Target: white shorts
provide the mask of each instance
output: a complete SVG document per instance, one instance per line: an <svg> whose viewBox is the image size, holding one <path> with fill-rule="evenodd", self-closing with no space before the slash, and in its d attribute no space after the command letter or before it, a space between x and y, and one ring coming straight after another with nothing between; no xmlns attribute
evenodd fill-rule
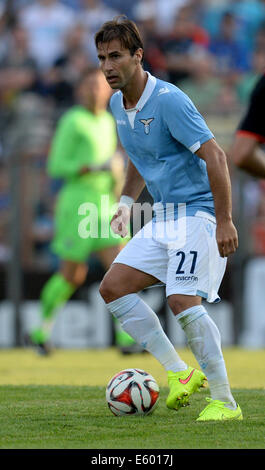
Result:
<svg viewBox="0 0 265 470"><path fill-rule="evenodd" d="M166 286L166 297L173 294L196 295L206 299L210 303L219 301L218 291L226 268L227 258L222 258L219 253L215 235L216 229L215 219L210 215L200 211L194 216L189 216L181 219L162 222L149 221L128 243L122 250L113 262L127 265L154 276Z"/></svg>

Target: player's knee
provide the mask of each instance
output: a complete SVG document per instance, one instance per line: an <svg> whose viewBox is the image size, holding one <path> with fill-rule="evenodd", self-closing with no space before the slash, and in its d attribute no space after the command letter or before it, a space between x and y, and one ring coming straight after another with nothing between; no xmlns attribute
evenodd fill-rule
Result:
<svg viewBox="0 0 265 470"><path fill-rule="evenodd" d="M101 296L106 303L110 302L114 300L118 297L115 286L116 283L114 281L111 277L106 274L101 282L99 289L99 292Z"/></svg>
<svg viewBox="0 0 265 470"><path fill-rule="evenodd" d="M200 305L201 301L201 299L197 296L191 296L185 295L176 294L172 295L167 298L168 304L174 315L177 315L190 308L197 305Z"/></svg>
<svg viewBox="0 0 265 470"><path fill-rule="evenodd" d="M176 295L173 295L168 297L168 304L174 315L176 315L182 312L183 311L183 307L182 304Z"/></svg>

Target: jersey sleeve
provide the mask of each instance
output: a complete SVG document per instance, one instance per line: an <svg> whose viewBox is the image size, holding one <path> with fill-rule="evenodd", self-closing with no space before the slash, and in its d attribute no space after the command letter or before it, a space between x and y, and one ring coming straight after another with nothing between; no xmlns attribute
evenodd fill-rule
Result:
<svg viewBox="0 0 265 470"><path fill-rule="evenodd" d="M74 158L77 140L77 135L75 127L75 122L72 118L72 114L66 113L59 121L52 140L47 163L47 171L50 176L56 178L66 178L71 177L78 173L81 164Z"/></svg>
<svg viewBox="0 0 265 470"><path fill-rule="evenodd" d="M194 153L200 148L202 144L214 137L214 136L208 127L204 119L187 95L180 91L179 93L171 93L165 94L163 98L162 111L163 119L167 126L172 136L179 142L193 153Z"/></svg>
<svg viewBox="0 0 265 470"><path fill-rule="evenodd" d="M265 92L265 76L262 76L256 85L250 97L249 105L247 110L237 129L237 133L249 133L253 135L256 139L256 140L264 142L265 140L265 129L264 114Z"/></svg>

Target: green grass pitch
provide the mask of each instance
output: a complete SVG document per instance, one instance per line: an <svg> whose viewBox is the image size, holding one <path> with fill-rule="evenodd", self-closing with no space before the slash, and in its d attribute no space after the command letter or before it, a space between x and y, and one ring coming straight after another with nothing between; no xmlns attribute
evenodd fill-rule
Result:
<svg viewBox="0 0 265 470"><path fill-rule="evenodd" d="M206 406L205 396L209 396L209 390L204 390L191 398L191 405L177 412L166 409L165 400L168 392L166 375L161 365L148 353L123 356L114 348L102 350L58 350L50 357L39 357L32 349L23 349L0 350L0 449L265 449L264 407L265 401L265 350L249 351L237 348L223 349L229 377L234 396L241 406L244 417L243 421L215 423L196 423L199 412ZM145 369L155 377L160 387L160 400L157 408L152 415L145 417L116 417L111 414L105 402L105 387L110 378L118 371L132 367ZM189 350L184 349L179 351L182 358L192 366L198 366Z"/></svg>

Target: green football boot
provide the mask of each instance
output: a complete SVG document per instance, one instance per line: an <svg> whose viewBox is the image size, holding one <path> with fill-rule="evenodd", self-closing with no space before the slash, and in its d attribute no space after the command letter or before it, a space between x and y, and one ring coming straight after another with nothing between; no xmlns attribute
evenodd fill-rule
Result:
<svg viewBox="0 0 265 470"><path fill-rule="evenodd" d="M193 393L198 392L200 388L205 386L205 382L207 379L203 372L192 367L188 367L188 369L180 372L176 372L168 371L168 382L170 391L166 401L166 404L169 409L173 409L177 410L184 406L187 406L189 403L189 398Z"/></svg>
<svg viewBox="0 0 265 470"><path fill-rule="evenodd" d="M242 412L238 404L235 410L228 407L228 403L217 400L214 400L208 397L206 399L209 403L202 411L196 421L215 421L238 420L242 420L243 418Z"/></svg>

